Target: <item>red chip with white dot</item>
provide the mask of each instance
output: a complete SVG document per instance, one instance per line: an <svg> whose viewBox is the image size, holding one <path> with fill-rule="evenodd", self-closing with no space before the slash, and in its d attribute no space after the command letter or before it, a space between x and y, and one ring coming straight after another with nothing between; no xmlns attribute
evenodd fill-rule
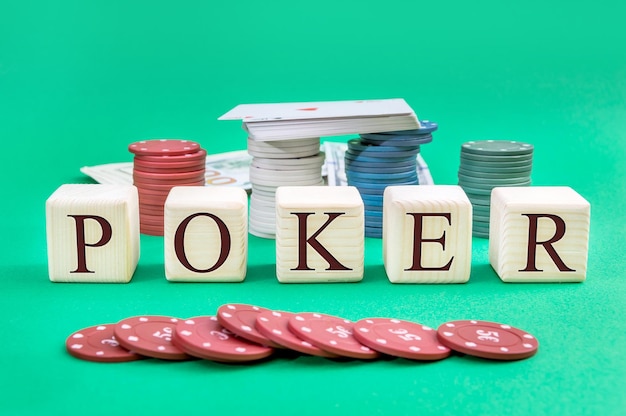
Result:
<svg viewBox="0 0 626 416"><path fill-rule="evenodd" d="M127 362L146 358L136 353L128 350L121 347L114 334L114 328L115 324L103 324L82 329L70 335L66 341L66 350L73 356L77 358L89 361L102 362Z"/></svg>
<svg viewBox="0 0 626 416"><path fill-rule="evenodd" d="M288 321L295 314L288 312L267 310L257 314L255 326L258 331L272 341L284 347L298 352L315 356L334 358L338 357L338 355L330 353L319 348L306 341L299 338L288 329Z"/></svg>
<svg viewBox="0 0 626 416"><path fill-rule="evenodd" d="M446 322L438 328L437 335L440 342L453 350L469 355L496 360L519 360L533 356L538 351L538 342L534 336L520 329L504 324L486 321L468 320Z"/></svg>
<svg viewBox="0 0 626 416"><path fill-rule="evenodd" d="M179 321L175 328L173 340L176 345L189 354L199 358L217 361L232 362L240 362L260 360L269 356L274 352L272 348L249 342L239 337L220 325L216 317L212 316L202 316Z"/></svg>
<svg viewBox="0 0 626 416"><path fill-rule="evenodd" d="M379 353L360 343L353 335L353 322L345 319L329 315L314 313L298 313L290 318L288 324L288 328L298 337L316 346L321 349L339 356L361 359L374 359L380 357Z"/></svg>
<svg viewBox="0 0 626 416"><path fill-rule="evenodd" d="M152 156L175 155L180 155L194 153L200 151L200 145L197 143L192 141L175 139L157 139L155 140L148 140L131 143L128 148L131 153L140 156Z"/></svg>
<svg viewBox="0 0 626 416"><path fill-rule="evenodd" d="M432 361L447 358L451 353L450 349L438 341L436 331L429 327L416 323L397 319L379 318L367 318L356 322L353 329L355 338L363 344L379 352L398 357L415 360L425 360Z"/></svg>
<svg viewBox="0 0 626 416"><path fill-rule="evenodd" d="M217 318L220 324L225 328L244 339L263 345L276 348L283 348L282 346L272 341L268 338L260 333L255 327L256 319L259 313L269 310L264 308L252 305L242 304L227 304L219 307L217 313Z"/></svg>
<svg viewBox="0 0 626 416"><path fill-rule="evenodd" d="M145 356L167 360L187 360L191 357L172 344L172 335L179 319L165 316L139 316L125 319L119 322L115 325L114 332L115 337L121 346L129 350L134 351Z"/></svg>

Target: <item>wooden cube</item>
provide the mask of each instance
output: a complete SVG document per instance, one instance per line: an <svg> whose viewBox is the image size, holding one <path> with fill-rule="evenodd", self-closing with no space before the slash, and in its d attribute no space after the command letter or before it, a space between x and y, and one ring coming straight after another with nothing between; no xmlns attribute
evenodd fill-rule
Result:
<svg viewBox="0 0 626 416"><path fill-rule="evenodd" d="M569 187L506 187L494 188L491 195L489 255L491 265L504 282L579 282L584 280L586 276L590 220L590 203Z"/></svg>
<svg viewBox="0 0 626 416"><path fill-rule="evenodd" d="M472 205L461 187L444 185L411 185L407 186L390 186L385 189L383 204L383 260L388 279L393 283L463 283L468 281L471 269L472 239Z"/></svg>
<svg viewBox="0 0 626 416"><path fill-rule="evenodd" d="M54 282L77 282L126 283L131 280L139 259L140 240L139 235L139 216L138 193L134 186L124 185L84 184L66 184L59 187L46 201L46 223L49 279Z"/></svg>
<svg viewBox="0 0 626 416"><path fill-rule="evenodd" d="M362 199L357 189L352 187L300 186L282 186L276 190L276 271L278 281L288 283L345 282L354 282L362 280L364 267L364 207Z"/></svg>
<svg viewBox="0 0 626 416"><path fill-rule="evenodd" d="M245 279L247 267L248 230L247 215L248 202L246 193L242 188L211 186L181 186L172 188L166 200L164 208L164 228L165 268L166 278L170 281L197 282L240 282Z"/></svg>

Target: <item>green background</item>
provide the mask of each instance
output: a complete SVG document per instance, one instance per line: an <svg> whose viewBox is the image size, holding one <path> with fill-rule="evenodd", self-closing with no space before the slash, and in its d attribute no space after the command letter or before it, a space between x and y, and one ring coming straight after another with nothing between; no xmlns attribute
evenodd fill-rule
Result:
<svg viewBox="0 0 626 416"><path fill-rule="evenodd" d="M3 1L0 5L0 131L2 158L0 305L2 348L0 352L0 413L8 415L37 414L111 414L325 414L624 414L626 410L626 304L624 207L626 144L626 6L620 1L431 2L411 1L358 2L232 1ZM515 139L535 144L533 185L569 185L592 203L592 220L587 281L581 284L503 284L488 264L488 240L474 238L471 281L463 285L390 285L384 273L380 240L366 239L366 277L358 284L285 285L275 281L274 241L250 237L247 281L240 284L173 284L164 279L162 238L142 236L141 258L133 280L129 285L52 284L47 277L44 201L60 184L91 181L79 172L81 166L132 160L126 145L136 140L160 137L181 137L198 141L211 153L245 148L246 137L238 122L217 122L217 117L239 103L389 98L404 97L420 118L438 121L440 129L422 151L437 184L455 184L460 144L471 139ZM506 363L456 356L434 364L397 360L337 362L314 357L283 357L253 365L230 365L201 361L175 363L156 360L110 365L75 360L64 351L65 337L81 328L141 314L162 314L183 317L214 314L218 306L232 301L292 311L317 311L355 319L379 315L414 320L434 327L448 320L469 318L500 321L528 330L540 340L540 353L528 360Z"/></svg>

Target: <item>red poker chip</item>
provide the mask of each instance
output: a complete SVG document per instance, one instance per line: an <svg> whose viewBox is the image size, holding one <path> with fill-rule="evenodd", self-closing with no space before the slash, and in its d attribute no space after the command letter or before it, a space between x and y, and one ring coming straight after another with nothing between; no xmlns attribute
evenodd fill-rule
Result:
<svg viewBox="0 0 626 416"><path fill-rule="evenodd" d="M163 206L147 205L144 204L139 206L140 212L140 214L147 215L164 217L164 211Z"/></svg>
<svg viewBox="0 0 626 416"><path fill-rule="evenodd" d="M437 335L440 342L453 350L469 355L496 360L519 360L533 356L538 351L538 342L534 336L520 329L504 324L486 321L468 320L446 322L438 328Z"/></svg>
<svg viewBox="0 0 626 416"><path fill-rule="evenodd" d="M142 214L144 215L140 215L140 222L150 225L164 225L164 218L162 215L158 215Z"/></svg>
<svg viewBox="0 0 626 416"><path fill-rule="evenodd" d="M451 350L438 341L436 331L429 327L417 323L395 319L381 318L368 318L357 321L353 328L353 335L361 343L379 352L398 357L415 360L425 360L432 361L446 358L451 354Z"/></svg>
<svg viewBox="0 0 626 416"><path fill-rule="evenodd" d="M288 329L288 321L295 314L288 312L267 310L259 313L256 317L255 328L264 336L283 347L302 353L322 357L335 358L340 356L328 352L316 347L310 343L299 338Z"/></svg>
<svg viewBox="0 0 626 416"><path fill-rule="evenodd" d="M272 348L252 343L237 336L220 325L218 319L213 316L202 316L179 321L175 328L174 337L174 343L189 354L198 358L226 362L240 362L260 360L269 356L274 352Z"/></svg>
<svg viewBox="0 0 626 416"><path fill-rule="evenodd" d="M140 171L150 173L179 173L206 169L204 160L200 162L192 161L192 163L165 163L161 164L153 162L139 162L135 161L133 168L135 172Z"/></svg>
<svg viewBox="0 0 626 416"><path fill-rule="evenodd" d="M144 178L140 178L133 175L133 183L135 186L154 185L168 185L172 187L175 186L185 186L191 183L202 183L205 178L204 174L197 176L193 178L185 179L166 179L165 176L161 179L151 178L153 179Z"/></svg>
<svg viewBox="0 0 626 416"><path fill-rule="evenodd" d="M130 152L137 155L146 156L179 155L194 153L199 151L201 147L198 143L192 141L175 139L156 139L154 140L149 140L141 141L130 144L128 148Z"/></svg>
<svg viewBox="0 0 626 416"><path fill-rule="evenodd" d="M219 307L217 311L217 319L222 326L240 337L253 342L263 345L276 348L284 348L279 344L275 343L265 336L260 333L255 327L256 319L258 314L269 309L252 305L242 304L227 304Z"/></svg>
<svg viewBox="0 0 626 416"><path fill-rule="evenodd" d="M311 343L319 348L331 353L341 356L362 359L374 359L380 356L378 352L360 343L353 335L353 322L345 319L329 315L314 313L298 313L290 318L288 324L288 328L298 337Z"/></svg>
<svg viewBox="0 0 626 416"><path fill-rule="evenodd" d="M146 358L141 355L121 347L114 334L114 330L115 324L103 324L82 329L70 335L66 341L66 350L73 356L77 358L89 361L102 362L127 362Z"/></svg>
<svg viewBox="0 0 626 416"><path fill-rule="evenodd" d="M138 184L134 183L138 188L142 188L148 190L160 191L168 194L172 187L177 186L202 186L206 183L204 178L199 178L196 182L191 181L187 182L178 184L166 184L158 182L154 183L147 183L142 181Z"/></svg>
<svg viewBox="0 0 626 416"><path fill-rule="evenodd" d="M164 229L162 228L154 227L140 224L140 233L145 235L156 236L163 236L164 234Z"/></svg>
<svg viewBox="0 0 626 416"><path fill-rule="evenodd" d="M172 335L179 319L165 316L139 316L125 319L117 323L114 328L114 334L120 345L125 348L146 356L168 360L185 360L190 359L189 355L173 345L171 341Z"/></svg>
<svg viewBox="0 0 626 416"><path fill-rule="evenodd" d="M153 195L144 195L140 194L139 199L140 206L143 205L149 205L161 207L164 207L165 202L167 198L167 195L161 196L161 197Z"/></svg>
<svg viewBox="0 0 626 416"><path fill-rule="evenodd" d="M137 188L140 196L144 196L165 197L169 194L170 189L161 190L147 189L140 186L138 186Z"/></svg>
<svg viewBox="0 0 626 416"><path fill-rule="evenodd" d="M205 169L191 170L182 172L174 173L157 173L147 172L135 169L133 172L133 179L152 181L176 181L195 180L199 177L204 178L205 173Z"/></svg>
<svg viewBox="0 0 626 416"><path fill-rule="evenodd" d="M163 155L135 155L134 161L139 160L143 162L171 163L175 163L195 161L206 160L207 153L204 149L200 149L198 152L176 155L167 154Z"/></svg>

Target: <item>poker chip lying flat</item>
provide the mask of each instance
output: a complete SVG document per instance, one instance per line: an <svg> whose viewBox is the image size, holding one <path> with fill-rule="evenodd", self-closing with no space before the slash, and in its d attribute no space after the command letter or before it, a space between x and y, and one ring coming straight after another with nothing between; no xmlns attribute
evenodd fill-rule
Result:
<svg viewBox="0 0 626 416"><path fill-rule="evenodd" d="M258 331L272 341L286 348L302 353L310 355L331 358L336 358L338 355L330 353L319 348L306 341L299 338L288 329L288 324L289 320L294 314L289 312L265 310L257 315L255 327Z"/></svg>
<svg viewBox="0 0 626 416"><path fill-rule="evenodd" d="M276 348L282 348L282 346L274 342L267 337L263 335L256 329L255 325L257 317L261 312L267 311L267 309L252 305L242 304L227 304L219 307L217 313L217 320L223 327L242 338L259 344Z"/></svg>
<svg viewBox="0 0 626 416"><path fill-rule="evenodd" d="M288 328L298 337L316 346L321 349L339 356L369 360L379 358L379 353L362 344L353 337L353 322L345 319L329 315L314 313L299 313L294 315L289 319Z"/></svg>
<svg viewBox="0 0 626 416"><path fill-rule="evenodd" d="M465 153L480 155L495 156L508 155L506 156L521 155L527 155L532 154L534 148L532 144L515 141L501 140L484 140L480 141L470 141L463 144L462 148Z"/></svg>
<svg viewBox="0 0 626 416"><path fill-rule="evenodd" d="M451 350L438 341L436 331L429 327L417 323L395 319L381 318L368 318L357 321L354 325L354 337L363 344L381 353L413 360L426 360L431 361L443 359L450 355Z"/></svg>
<svg viewBox="0 0 626 416"><path fill-rule="evenodd" d="M469 355L496 360L519 360L533 356L538 351L538 342L534 336L520 329L507 325L493 322L473 320L461 320L444 323L437 329L437 336L440 342L453 350Z"/></svg>
<svg viewBox="0 0 626 416"><path fill-rule="evenodd" d="M128 148L130 152L136 155L145 156L179 155L194 153L200 150L200 145L194 141L171 139L158 139L152 140L141 141L130 144Z"/></svg>
<svg viewBox="0 0 626 416"><path fill-rule="evenodd" d="M176 326L173 338L174 344L188 354L198 358L226 362L242 362L260 360L273 354L272 348L249 342L237 336L220 325L215 316L201 316L179 321Z"/></svg>
<svg viewBox="0 0 626 416"><path fill-rule="evenodd" d="M141 355L121 347L114 334L114 328L115 324L103 324L82 329L70 335L66 341L66 350L73 356L77 358L89 361L102 362L127 362L146 358Z"/></svg>
<svg viewBox="0 0 626 416"><path fill-rule="evenodd" d="M191 357L172 344L172 335L179 319L166 316L138 316L125 319L117 323L114 328L114 334L116 339L122 347L145 356L167 360L187 360Z"/></svg>

